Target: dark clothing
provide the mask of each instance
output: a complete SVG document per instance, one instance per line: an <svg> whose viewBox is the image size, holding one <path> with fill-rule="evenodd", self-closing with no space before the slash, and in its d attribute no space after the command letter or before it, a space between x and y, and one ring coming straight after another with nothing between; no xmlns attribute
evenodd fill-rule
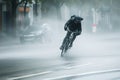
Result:
<svg viewBox="0 0 120 80"><path fill-rule="evenodd" d="M74 20L69 20L65 25L64 29L67 28L69 28L70 31L74 32L78 30L79 31L83 30L81 28L81 23L75 23Z"/></svg>
<svg viewBox="0 0 120 80"><path fill-rule="evenodd" d="M82 30L81 25L81 21L84 19L80 17L75 17L77 18L68 20L64 27L64 31L65 30L73 32L80 32L80 34Z"/></svg>
<svg viewBox="0 0 120 80"><path fill-rule="evenodd" d="M70 44L72 48L73 41L75 40L76 36L80 35L82 31L81 25L81 21L84 19L80 17L75 17L77 16L73 17L69 20L67 21L64 27L64 30L68 32L67 33L63 41L61 48L62 48L63 44L65 43L66 39L70 37L73 32L73 38L71 44Z"/></svg>

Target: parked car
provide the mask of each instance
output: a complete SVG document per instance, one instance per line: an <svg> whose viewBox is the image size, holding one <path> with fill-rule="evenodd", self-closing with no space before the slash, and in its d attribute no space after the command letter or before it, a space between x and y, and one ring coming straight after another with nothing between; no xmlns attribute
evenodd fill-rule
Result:
<svg viewBox="0 0 120 80"><path fill-rule="evenodd" d="M38 24L34 25L36 24L30 26L25 30L21 33L20 37L20 41L21 43L30 42L38 42L36 41L42 42L43 41L45 36L49 30L48 29L49 25L48 27L48 24L44 24L46 23L40 25Z"/></svg>

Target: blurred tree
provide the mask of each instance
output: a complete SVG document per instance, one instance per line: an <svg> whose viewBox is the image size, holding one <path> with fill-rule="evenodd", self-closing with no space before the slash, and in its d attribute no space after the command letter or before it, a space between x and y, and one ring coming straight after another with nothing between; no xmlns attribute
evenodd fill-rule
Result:
<svg viewBox="0 0 120 80"><path fill-rule="evenodd" d="M60 9L63 4L65 1L66 0L53 0L53 4L55 5L57 11L57 15L58 19L61 19L61 11L60 13L61 10Z"/></svg>
<svg viewBox="0 0 120 80"><path fill-rule="evenodd" d="M33 2L36 3L40 2L42 0L20 0L22 1L16 0L3 0L5 1L8 6L9 4L8 8L10 9L8 9L10 12L9 11L10 15L9 13L10 17L10 23L13 29L12 30L14 31L12 31L15 35L16 31L16 11L18 6L22 4L24 4L24 16L26 16L26 8L27 4L32 4Z"/></svg>
<svg viewBox="0 0 120 80"><path fill-rule="evenodd" d="M57 18L60 19L61 18L61 14L60 9L63 4L66 0L41 0L42 5L41 3L42 6L41 9L42 7L42 16L45 17L50 13L48 12L52 12L50 11L52 7L53 8L57 11L56 12ZM53 15L52 13L51 15Z"/></svg>

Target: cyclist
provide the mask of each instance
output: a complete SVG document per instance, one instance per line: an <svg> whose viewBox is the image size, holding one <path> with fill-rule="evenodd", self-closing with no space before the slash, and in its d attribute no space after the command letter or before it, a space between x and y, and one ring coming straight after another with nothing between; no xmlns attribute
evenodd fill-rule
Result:
<svg viewBox="0 0 120 80"><path fill-rule="evenodd" d="M84 19L80 17L75 15L72 15L71 17L66 23L64 27L64 30L68 32L67 33L64 39L60 48L62 51L63 45L65 42L67 38L69 38L72 33L73 33L73 38L71 42L70 47L72 47L73 43L74 39L75 41L76 36L80 35L82 31L81 25L81 21Z"/></svg>

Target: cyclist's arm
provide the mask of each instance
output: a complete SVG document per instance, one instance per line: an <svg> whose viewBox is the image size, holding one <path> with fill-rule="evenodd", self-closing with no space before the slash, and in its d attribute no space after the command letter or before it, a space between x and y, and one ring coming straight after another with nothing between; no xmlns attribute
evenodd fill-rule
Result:
<svg viewBox="0 0 120 80"><path fill-rule="evenodd" d="M71 20L68 20L65 25L64 28L64 29L66 32L67 28L70 24Z"/></svg>
<svg viewBox="0 0 120 80"><path fill-rule="evenodd" d="M80 25L78 29L78 33L77 31L78 35L80 35L82 31L81 22Z"/></svg>

